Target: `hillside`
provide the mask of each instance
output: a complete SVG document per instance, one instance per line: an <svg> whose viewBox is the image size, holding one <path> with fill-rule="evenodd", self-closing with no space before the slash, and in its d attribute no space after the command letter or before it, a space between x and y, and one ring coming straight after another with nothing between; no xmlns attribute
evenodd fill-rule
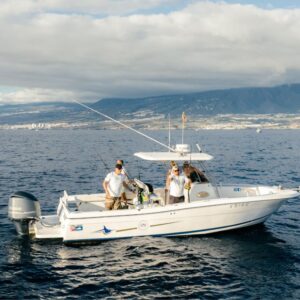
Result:
<svg viewBox="0 0 300 300"><path fill-rule="evenodd" d="M294 84L292 85L286 85L269 88L247 88L209 91L190 94L174 95L163 96L132 99L121 99L119 98L105 99L99 101L93 105L94 108L102 110L112 115L123 115L141 112L149 113L153 112L157 114L166 114L170 113L174 116L180 115L184 111L192 116L199 115L236 114L262 114L285 113L295 113L300 112L300 84Z"/></svg>
<svg viewBox="0 0 300 300"><path fill-rule="evenodd" d="M179 117L184 110L190 117L213 116L224 114L276 114L280 113L291 114L300 113L300 84L293 84L267 88L247 88L220 90L178 95L170 95L132 99L126 98L110 98L100 100L90 105L94 108L99 110L113 117L125 119L138 119L167 116L170 113L172 117ZM67 123L97 121L103 119L94 113L89 111L74 103L68 103L59 102L55 103L40 103L16 105L4 105L0 106L0 124L16 124L46 122L69 122Z"/></svg>

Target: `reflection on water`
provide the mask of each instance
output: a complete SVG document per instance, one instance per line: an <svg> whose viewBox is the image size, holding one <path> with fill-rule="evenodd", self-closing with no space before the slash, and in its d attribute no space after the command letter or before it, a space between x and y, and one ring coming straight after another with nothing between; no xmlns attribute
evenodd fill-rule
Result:
<svg viewBox="0 0 300 300"><path fill-rule="evenodd" d="M14 131L11 136L0 136L0 140L9 150L1 160L0 165L3 169L0 188L0 232L3 240L0 246L0 298L7 299L130 299L134 298L145 299L161 298L178 299L228 299L299 299L300 275L299 199L291 200L264 225L237 231L228 232L202 237L172 238L154 238L148 237L104 242L96 245L74 246L65 246L58 242L37 242L17 237L10 222L6 218L7 210L6 203L10 193L23 188L30 191L41 199L42 209L47 213L55 211L59 194L64 188L73 193L96 192L107 171L98 156L105 157L107 165L113 165L115 158L125 158L127 167L134 176L138 176L138 167L143 168L142 179L156 185L162 184L166 167L147 162L137 162L130 154L135 151L141 151L150 145L125 132L73 131L59 131L41 132L24 132L25 138ZM259 135L244 131L240 132L202 132L200 137L207 151L217 158L210 165L217 179L225 183L239 178L239 183L280 183L290 186L300 185L294 180L299 178L300 163L297 159L300 142L300 132L291 132L281 135L277 132L269 132L268 140L262 138L268 131ZM275 160L282 150L287 152L283 164ZM162 141L166 132L150 132ZM38 146L35 152L28 146L34 143ZM186 139L195 139L193 133L189 132Z"/></svg>
<svg viewBox="0 0 300 300"><path fill-rule="evenodd" d="M7 262L2 265L3 277L12 298L18 295L27 295L38 294L47 298L48 291L42 289L51 287L49 293L58 297L70 295L84 295L86 299L98 296L109 296L127 298L144 295L144 297L167 296L178 298L185 297L195 298L202 297L213 298L242 296L251 297L256 294L267 295L271 298L279 294L288 297L293 297L293 279L290 273L296 258L284 241L273 236L265 226L257 226L252 228L205 237L169 238L137 238L126 240L104 242L96 245L69 247L63 246L58 243L39 243L17 238L12 240L6 247Z"/></svg>

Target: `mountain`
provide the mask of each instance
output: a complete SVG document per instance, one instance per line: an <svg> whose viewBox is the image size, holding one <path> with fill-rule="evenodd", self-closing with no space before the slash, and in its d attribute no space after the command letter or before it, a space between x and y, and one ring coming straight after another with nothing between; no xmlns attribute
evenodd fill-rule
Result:
<svg viewBox="0 0 300 300"><path fill-rule="evenodd" d="M0 105L0 124L14 124L31 123L48 122L59 121L64 120L65 121L73 119L78 117L80 120L85 113L84 109L76 104L72 103L54 102L49 103L33 103L29 104L7 105Z"/></svg>
<svg viewBox="0 0 300 300"><path fill-rule="evenodd" d="M113 116L117 116L141 112L153 112L159 114L163 114L167 115L169 113L173 116L178 116L184 111L190 115L205 115L228 114L262 114L285 113L300 113L300 84L294 84L290 85L285 85L267 88L246 88L219 90L187 94L140 98L134 99L123 99L119 98L103 99L94 104L93 108L98 109Z"/></svg>
<svg viewBox="0 0 300 300"><path fill-rule="evenodd" d="M292 84L266 88L246 88L219 90L177 95L170 95L130 99L130 98L108 98L89 105L113 117L128 119L134 119L149 118L171 114L172 118L180 116L184 110L190 117L196 117L201 115L208 116L220 114L253 114L300 113L300 84ZM18 105L0 105L0 124L12 124L56 122L68 122L70 123L105 120L98 115L74 103L66 103L59 102L55 103L37 103Z"/></svg>

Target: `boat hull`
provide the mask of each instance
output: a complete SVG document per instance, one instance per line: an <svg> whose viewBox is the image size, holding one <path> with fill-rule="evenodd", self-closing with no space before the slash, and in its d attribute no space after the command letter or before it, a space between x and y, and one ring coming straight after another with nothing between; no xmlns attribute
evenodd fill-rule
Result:
<svg viewBox="0 0 300 300"><path fill-rule="evenodd" d="M165 236L180 236L201 235L246 227L264 222L271 214L278 210L284 200L281 199L277 200L272 200L232 203L208 206L192 206L187 207L182 203L172 207L166 205L166 209L156 213L148 212L143 212L115 217L99 217L84 219L85 218L71 219L67 220L62 234L64 242L68 243L126 238L142 236L154 236L158 237Z"/></svg>

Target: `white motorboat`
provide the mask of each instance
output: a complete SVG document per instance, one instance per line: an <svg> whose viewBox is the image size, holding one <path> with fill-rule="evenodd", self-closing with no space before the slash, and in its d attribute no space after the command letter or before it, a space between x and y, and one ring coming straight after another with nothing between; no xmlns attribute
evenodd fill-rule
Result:
<svg viewBox="0 0 300 300"><path fill-rule="evenodd" d="M168 196L163 188L157 188L153 189L139 180L134 179L135 192L126 191L126 196L130 204L128 209L112 210L105 210L105 194L69 195L65 191L59 201L56 215L41 216L39 202L33 195L23 192L17 192L10 197L9 215L16 225L17 231L21 234L28 234L36 239L61 239L66 243L73 243L143 236L176 236L199 235L240 228L264 222L268 218L280 207L285 200L299 196L299 189L284 189L279 186L257 186L243 185L225 186L208 183L194 182L189 190L185 190L185 202L176 204L168 204ZM178 161L211 160L211 156L205 153L173 152L134 153L134 154L143 159L157 161L173 160Z"/></svg>
<svg viewBox="0 0 300 300"><path fill-rule="evenodd" d="M41 215L40 205L37 198L27 192L16 192L10 197L9 206L9 217L14 223L19 234L28 235L38 240L53 239L59 239L66 243L75 243L144 236L153 236L162 237L200 235L241 228L264 222L288 199L299 196L299 189L285 189L280 186L267 186L237 185L225 186L206 182L196 181L191 184L190 189L185 189L184 202L175 204L168 204L168 195L163 187L154 188L135 178L132 183L135 191L126 190L126 197L129 203L128 209L110 210L105 210L105 193L70 195L65 191L59 200L56 215ZM134 154L139 158L156 162L173 160L179 162L185 161L194 162L202 162L214 158L207 153L202 153L200 147L198 153L192 153L189 145L181 143L174 148L168 147L170 152L140 152ZM141 133L145 137L149 137Z"/></svg>

